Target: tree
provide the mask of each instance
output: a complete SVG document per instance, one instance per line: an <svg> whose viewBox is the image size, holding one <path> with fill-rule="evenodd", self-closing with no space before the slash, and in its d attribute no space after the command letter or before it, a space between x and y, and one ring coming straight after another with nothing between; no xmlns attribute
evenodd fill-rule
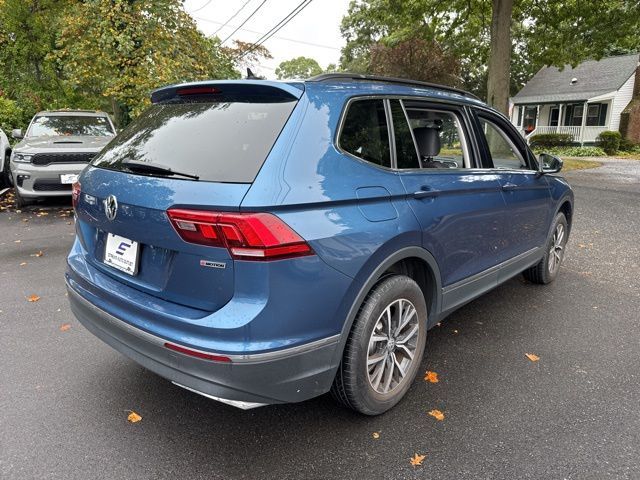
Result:
<svg viewBox="0 0 640 480"><path fill-rule="evenodd" d="M369 64L367 69L370 73L432 82L455 86L460 85L461 81L458 76L460 68L459 60L454 56L446 52L434 41L429 42L420 38L414 38L387 45L382 42L374 44L370 49Z"/></svg>
<svg viewBox="0 0 640 480"><path fill-rule="evenodd" d="M304 79L323 73L322 69L316 60L308 57L301 56L287 61L281 62L275 71L278 79Z"/></svg>
<svg viewBox="0 0 640 480"><path fill-rule="evenodd" d="M560 2L553 0L452 0L445 2L438 0L415 0L408 2L397 0L362 0L351 4L340 28L347 42L341 57L342 68L364 71L368 68L372 45L381 42L391 42L409 38L421 38L428 41L435 41L445 52L459 58L462 81L468 89L493 101L502 109L506 109L505 92L513 94L538 70L545 65L563 66L568 63L574 65L588 58L599 58L613 50L640 50L640 3L621 0L567 0ZM506 51L511 56L507 62ZM492 91L487 95L489 84Z"/></svg>
<svg viewBox="0 0 640 480"><path fill-rule="evenodd" d="M491 40L488 70L487 89L487 100L488 104L493 106L504 113L508 115L508 107L510 76L511 42L511 27L513 7L513 0L493 0L491 31Z"/></svg>
<svg viewBox="0 0 640 480"><path fill-rule="evenodd" d="M35 111L45 108L68 106L73 100L62 79L60 71L50 54L55 49L57 33L60 27L60 14L70 3L60 0L1 0L0 5L0 86L3 97L11 102L16 101L18 110L22 112L22 118L12 117L14 127L23 127Z"/></svg>
<svg viewBox="0 0 640 480"><path fill-rule="evenodd" d="M230 56L220 47L218 39L207 38L197 29L193 19L184 11L181 0L166 0L151 2L140 0L88 0L67 11L63 22L67 26L60 31L56 55L60 66L70 84L98 102L108 100L118 120L125 124L130 115L137 115L149 102L148 92L165 84L212 78L226 78L238 76Z"/></svg>

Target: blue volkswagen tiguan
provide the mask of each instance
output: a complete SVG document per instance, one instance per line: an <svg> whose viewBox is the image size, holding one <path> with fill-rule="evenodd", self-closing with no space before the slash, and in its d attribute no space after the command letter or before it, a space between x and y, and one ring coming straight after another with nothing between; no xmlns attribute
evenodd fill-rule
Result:
<svg viewBox="0 0 640 480"><path fill-rule="evenodd" d="M329 73L299 83L250 80L200 82L165 87L152 93L152 106L119 134L83 172L73 189L77 237L68 258L67 283L72 311L86 328L113 348L181 387L241 408L305 400L330 391L339 402L366 415L380 414L397 404L412 384L423 357L427 330L459 307L521 272L530 282L548 284L557 276L571 226L574 196L567 182L557 175L563 162L547 154L536 158L507 119L468 93L451 88L400 79Z"/></svg>

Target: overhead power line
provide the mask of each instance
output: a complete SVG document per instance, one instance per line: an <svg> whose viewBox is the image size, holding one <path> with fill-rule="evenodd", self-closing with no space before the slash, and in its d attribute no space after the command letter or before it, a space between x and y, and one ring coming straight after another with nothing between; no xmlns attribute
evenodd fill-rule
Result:
<svg viewBox="0 0 640 480"><path fill-rule="evenodd" d="M310 4L314 0L304 0L297 6L275 26L261 37L253 43L253 45L239 55L236 59L237 61L256 49L260 46L286 25Z"/></svg>
<svg viewBox="0 0 640 480"><path fill-rule="evenodd" d="M205 4L197 9L192 11L191 13L194 13L202 10L208 6L208 5L212 3L213 0L208 0Z"/></svg>
<svg viewBox="0 0 640 480"><path fill-rule="evenodd" d="M263 0L256 8L239 26L229 35L221 42L221 46L223 44L230 38L243 26L251 19L266 2L268 0Z"/></svg>
<svg viewBox="0 0 640 480"><path fill-rule="evenodd" d="M339 51L342 50L338 47L326 45L310 42L284 37L274 35L270 38L277 39L312 46ZM197 16L193 16L198 20L219 25L223 25L223 23L216 21ZM240 28L239 30L246 32L255 34L263 36L265 33L245 28ZM213 36L219 29L212 34ZM236 28L232 26L228 26L231 28Z"/></svg>
<svg viewBox="0 0 640 480"><path fill-rule="evenodd" d="M228 25L228 23L236 17L252 0L248 0L241 6L242 7L238 10L225 22L212 34L215 35L223 28Z"/></svg>

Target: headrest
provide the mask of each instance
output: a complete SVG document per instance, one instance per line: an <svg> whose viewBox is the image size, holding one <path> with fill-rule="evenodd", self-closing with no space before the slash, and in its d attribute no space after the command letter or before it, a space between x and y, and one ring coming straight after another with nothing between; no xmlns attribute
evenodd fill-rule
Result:
<svg viewBox="0 0 640 480"><path fill-rule="evenodd" d="M441 149L441 145L439 133L439 130L435 128L425 127L419 127L413 130L419 153L421 157L434 157L439 155Z"/></svg>

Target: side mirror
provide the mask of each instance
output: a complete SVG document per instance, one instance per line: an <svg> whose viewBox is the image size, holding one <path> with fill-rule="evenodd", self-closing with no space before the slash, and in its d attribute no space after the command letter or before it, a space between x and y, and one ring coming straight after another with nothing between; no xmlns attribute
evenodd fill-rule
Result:
<svg viewBox="0 0 640 480"><path fill-rule="evenodd" d="M11 134L14 139L19 139L17 140L24 138L24 135L21 129L13 129Z"/></svg>
<svg viewBox="0 0 640 480"><path fill-rule="evenodd" d="M541 174L556 173L560 172L563 166L563 161L558 157L548 154L544 153L539 156L538 162L539 166L539 173Z"/></svg>

